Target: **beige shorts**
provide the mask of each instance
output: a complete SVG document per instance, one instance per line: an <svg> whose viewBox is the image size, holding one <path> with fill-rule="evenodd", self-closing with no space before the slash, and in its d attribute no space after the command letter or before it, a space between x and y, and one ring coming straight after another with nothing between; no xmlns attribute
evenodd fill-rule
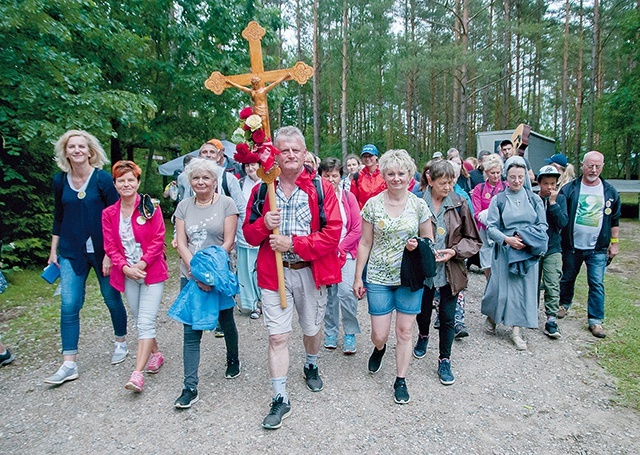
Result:
<svg viewBox="0 0 640 455"><path fill-rule="evenodd" d="M291 332L294 306L298 314L298 320L304 335L309 336L315 336L322 327L327 301L326 287L322 286L317 290L312 274L311 268L307 267L299 270L284 268L285 285L287 308L281 309L279 292L262 289L262 309L265 325L270 335Z"/></svg>

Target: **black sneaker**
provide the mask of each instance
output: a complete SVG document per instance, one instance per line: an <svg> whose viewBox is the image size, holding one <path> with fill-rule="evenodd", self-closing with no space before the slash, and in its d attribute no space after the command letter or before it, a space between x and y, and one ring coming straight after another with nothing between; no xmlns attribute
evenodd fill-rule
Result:
<svg viewBox="0 0 640 455"><path fill-rule="evenodd" d="M436 315L436 318L434 322L433 327L435 329L439 329L440 327L439 315Z"/></svg>
<svg viewBox="0 0 640 455"><path fill-rule="evenodd" d="M291 411L290 403L285 403L283 398L281 395L277 395L272 401L270 410L268 415L264 419L262 423L263 428L268 429L276 429L280 428L282 424L282 420L290 415Z"/></svg>
<svg viewBox="0 0 640 455"><path fill-rule="evenodd" d="M381 366L382 359L386 351L386 343L380 351L374 345L374 350L369 359L368 364L368 369L371 374L375 374L380 370Z"/></svg>
<svg viewBox="0 0 640 455"><path fill-rule="evenodd" d="M319 375L319 371L316 365L310 365L308 368L304 366L304 374L307 386L312 392L318 392L323 390L323 382Z"/></svg>
<svg viewBox="0 0 640 455"><path fill-rule="evenodd" d="M456 339L464 338L470 336L466 327L463 323L456 323L454 327L455 335L454 335Z"/></svg>
<svg viewBox="0 0 640 455"><path fill-rule="evenodd" d="M401 378L397 377L394 384L394 399L395 403L400 404L406 404L410 402L410 398L407 387L405 378Z"/></svg>
<svg viewBox="0 0 640 455"><path fill-rule="evenodd" d="M8 365L9 364L14 361L15 357L12 355L8 349L4 349L6 350L5 354L0 355L0 366Z"/></svg>
<svg viewBox="0 0 640 455"><path fill-rule="evenodd" d="M557 323L554 321L550 321L545 323L544 333L551 338L556 339L560 338L561 334L558 329Z"/></svg>
<svg viewBox="0 0 640 455"><path fill-rule="evenodd" d="M422 359L426 354L429 340L429 336L424 337L419 335L415 345L413 349L413 356L417 359Z"/></svg>
<svg viewBox="0 0 640 455"><path fill-rule="evenodd" d="M174 405L177 408L182 409L186 409L191 407L191 405L199 400L197 390L195 389L185 388L187 389L183 389L182 393L175 402Z"/></svg>
<svg viewBox="0 0 640 455"><path fill-rule="evenodd" d="M228 359L227 362L227 369L226 367L225 377L228 379L236 378L240 375L241 363L237 358L235 359Z"/></svg>

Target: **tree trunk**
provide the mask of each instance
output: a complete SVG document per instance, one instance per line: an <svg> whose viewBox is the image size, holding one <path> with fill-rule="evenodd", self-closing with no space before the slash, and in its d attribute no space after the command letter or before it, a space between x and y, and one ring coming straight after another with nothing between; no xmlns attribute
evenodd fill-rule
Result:
<svg viewBox="0 0 640 455"><path fill-rule="evenodd" d="M591 59L591 72L589 104L588 117L588 121L587 142L589 151L594 149L594 114L597 86L597 62L598 56L597 56L599 29L599 0L594 0L593 13L593 37Z"/></svg>
<svg viewBox="0 0 640 455"><path fill-rule="evenodd" d="M468 108L467 91L468 78L466 61L468 48L469 6L469 0L463 0L462 13L461 36L461 57L462 61L460 83L460 122L458 148L460 152L464 155L466 154L467 136L467 112Z"/></svg>
<svg viewBox="0 0 640 455"><path fill-rule="evenodd" d="M341 90L342 94L341 99L341 139L342 161L346 166L346 158L348 153L347 142L348 135L347 134L347 84L348 62L347 56L348 48L347 32L349 9L347 0L343 0L343 20L342 53L342 85Z"/></svg>
<svg viewBox="0 0 640 455"><path fill-rule="evenodd" d="M577 78L577 91L576 112L575 131L576 143L575 154L573 162L577 164L579 162L582 148L581 137L581 119L583 100L583 91L582 87L583 71L583 59L584 39L583 16L584 12L583 7L583 0L580 0L579 21L579 40Z"/></svg>
<svg viewBox="0 0 640 455"><path fill-rule="evenodd" d="M113 132L117 134L111 134L110 140L110 144L111 154L110 152L111 163L115 163L118 161L122 160L122 153L120 137L119 133L120 123L117 119L111 119L110 121L112 128Z"/></svg>
<svg viewBox="0 0 640 455"><path fill-rule="evenodd" d="M302 61L302 51L301 30L302 26L301 9L300 0L296 0L296 27L297 49L297 57L298 61ZM298 104L297 108L298 114L298 128L304 131L303 120L303 101L302 86L298 83ZM316 79L317 75L313 78ZM315 67L315 61L314 63L314 69Z"/></svg>
<svg viewBox="0 0 640 455"><path fill-rule="evenodd" d="M504 9L505 17L504 15L505 31L504 38L503 61L503 91L502 114L501 129L506 129L510 119L510 91L511 69L510 59L511 55L510 49L511 43L511 37L509 17L509 0L504 0Z"/></svg>
<svg viewBox="0 0 640 455"><path fill-rule="evenodd" d="M570 10L570 1L566 0L565 7L565 18L564 41L563 66L562 104L561 125L561 134L560 138L561 142L561 152L566 155L567 121L567 109L568 87L568 70L569 48L569 32Z"/></svg>
<svg viewBox="0 0 640 455"><path fill-rule="evenodd" d="M313 9L313 64L315 72L313 79L313 129L314 145L313 149L316 156L319 156L320 142L320 131L319 112L320 108L319 103L319 85L320 73L319 50L319 43L318 4L318 0L314 0Z"/></svg>

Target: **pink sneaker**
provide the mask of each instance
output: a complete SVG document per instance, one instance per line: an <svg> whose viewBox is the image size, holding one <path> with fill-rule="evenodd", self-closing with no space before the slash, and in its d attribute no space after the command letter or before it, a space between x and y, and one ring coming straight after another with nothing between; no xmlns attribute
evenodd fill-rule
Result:
<svg viewBox="0 0 640 455"><path fill-rule="evenodd" d="M150 374L157 374L164 361L163 354L159 351L151 355L147 364L144 371Z"/></svg>
<svg viewBox="0 0 640 455"><path fill-rule="evenodd" d="M141 372L134 371L131 376L128 382L126 383L125 388L134 392L141 392L144 385L144 378Z"/></svg>

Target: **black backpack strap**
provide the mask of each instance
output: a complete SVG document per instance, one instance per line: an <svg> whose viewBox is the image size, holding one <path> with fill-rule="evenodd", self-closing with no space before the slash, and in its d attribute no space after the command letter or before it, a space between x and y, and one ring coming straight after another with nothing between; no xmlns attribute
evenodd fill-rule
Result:
<svg viewBox="0 0 640 455"><path fill-rule="evenodd" d="M223 171L222 180L222 189L225 195L230 197L228 185L227 180L227 170Z"/></svg>

